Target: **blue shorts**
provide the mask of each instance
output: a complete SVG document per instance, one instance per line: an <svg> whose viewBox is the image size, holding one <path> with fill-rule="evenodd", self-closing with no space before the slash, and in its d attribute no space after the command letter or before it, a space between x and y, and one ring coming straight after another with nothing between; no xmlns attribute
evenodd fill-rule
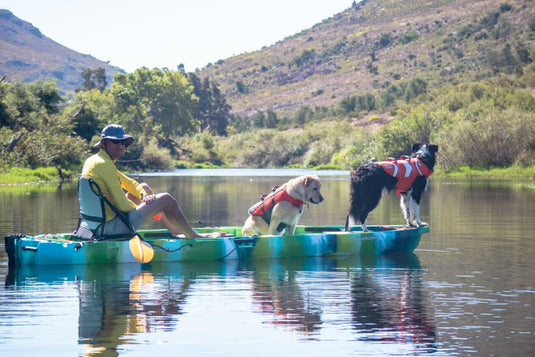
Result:
<svg viewBox="0 0 535 357"><path fill-rule="evenodd" d="M129 233L130 229L123 221L118 215L111 220L106 222L105 227L104 234L108 235ZM145 220L143 216L135 209L128 213L128 218L133 227L136 229L144 225Z"/></svg>
<svg viewBox="0 0 535 357"><path fill-rule="evenodd" d="M145 221L145 217L142 216L139 211L138 211L134 209L130 213L129 211L128 217L131 223L136 229L144 225Z"/></svg>

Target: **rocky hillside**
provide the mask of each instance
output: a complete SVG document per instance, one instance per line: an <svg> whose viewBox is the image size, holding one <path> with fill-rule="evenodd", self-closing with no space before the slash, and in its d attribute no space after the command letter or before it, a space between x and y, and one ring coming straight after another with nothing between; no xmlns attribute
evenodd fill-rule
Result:
<svg viewBox="0 0 535 357"><path fill-rule="evenodd" d="M368 0L354 1L348 0L348 9L296 34L290 36L269 47L214 62L197 73L198 77L208 77L219 85L234 113L243 116L250 116L259 111L273 110L279 117L290 116L305 105L312 108L332 106L348 97L370 93L376 95L393 85L403 85L415 79L423 80L428 88L480 80L506 73L519 74L534 70L535 50L535 2L531 0ZM7 81L31 82L39 79L54 78L61 92L70 92L82 84L81 72L85 68L104 67L110 84L114 75L122 70L97 59L71 50L42 35L38 29L5 10L0 10L0 79L5 76Z"/></svg>
<svg viewBox="0 0 535 357"><path fill-rule="evenodd" d="M258 111L272 110L280 116L292 114L304 105L312 107L333 105L348 96L379 92L393 84L398 84L418 78L426 82L428 88L488 78L503 73L518 73L534 69L532 62L535 57L535 2L531 0L365 0L351 4L348 0L348 9L312 27L261 50L218 61L200 71L200 76L208 76L219 84L236 114L248 117Z"/></svg>
<svg viewBox="0 0 535 357"><path fill-rule="evenodd" d="M37 80L54 79L61 93L68 93L81 86L83 81L81 75L83 69L88 68L94 69L101 67L105 68L109 84L111 84L114 75L123 71L119 68L112 66L89 55L79 53L65 47L46 37L33 25L18 18L9 11L0 9L0 80L3 76L8 82L33 82Z"/></svg>

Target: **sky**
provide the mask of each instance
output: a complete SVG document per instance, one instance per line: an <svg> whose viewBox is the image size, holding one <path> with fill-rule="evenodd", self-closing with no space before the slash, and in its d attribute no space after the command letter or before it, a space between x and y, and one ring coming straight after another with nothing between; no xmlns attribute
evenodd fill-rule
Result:
<svg viewBox="0 0 535 357"><path fill-rule="evenodd" d="M261 49L308 28L350 7L354 0L270 0L266 1L250 0L45 0L1 0L0 8L9 10L16 16L38 28L42 34L64 46L83 54L87 54L129 72L141 67L176 69L179 64L184 64L186 72L192 72L218 60Z"/></svg>

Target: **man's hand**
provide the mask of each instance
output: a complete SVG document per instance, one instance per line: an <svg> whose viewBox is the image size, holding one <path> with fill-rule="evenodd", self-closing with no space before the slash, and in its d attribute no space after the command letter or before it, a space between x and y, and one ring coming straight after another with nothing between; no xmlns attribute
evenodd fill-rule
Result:
<svg viewBox="0 0 535 357"><path fill-rule="evenodd" d="M142 202L145 202L147 204L151 204L156 198L157 197L153 194L149 195L142 195Z"/></svg>

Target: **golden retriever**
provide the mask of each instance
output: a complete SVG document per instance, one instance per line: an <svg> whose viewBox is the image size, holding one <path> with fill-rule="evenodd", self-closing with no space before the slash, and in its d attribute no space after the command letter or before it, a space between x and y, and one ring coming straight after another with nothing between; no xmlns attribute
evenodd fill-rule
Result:
<svg viewBox="0 0 535 357"><path fill-rule="evenodd" d="M256 204L249 209L249 216L245 222L242 231L242 236L263 235L282 235L286 227L288 235L293 235L299 219L303 212L303 205L311 203L318 204L324 200L320 192L321 185L319 177L315 175L305 175L290 180L281 186L274 187L271 193L263 197L261 201Z"/></svg>

